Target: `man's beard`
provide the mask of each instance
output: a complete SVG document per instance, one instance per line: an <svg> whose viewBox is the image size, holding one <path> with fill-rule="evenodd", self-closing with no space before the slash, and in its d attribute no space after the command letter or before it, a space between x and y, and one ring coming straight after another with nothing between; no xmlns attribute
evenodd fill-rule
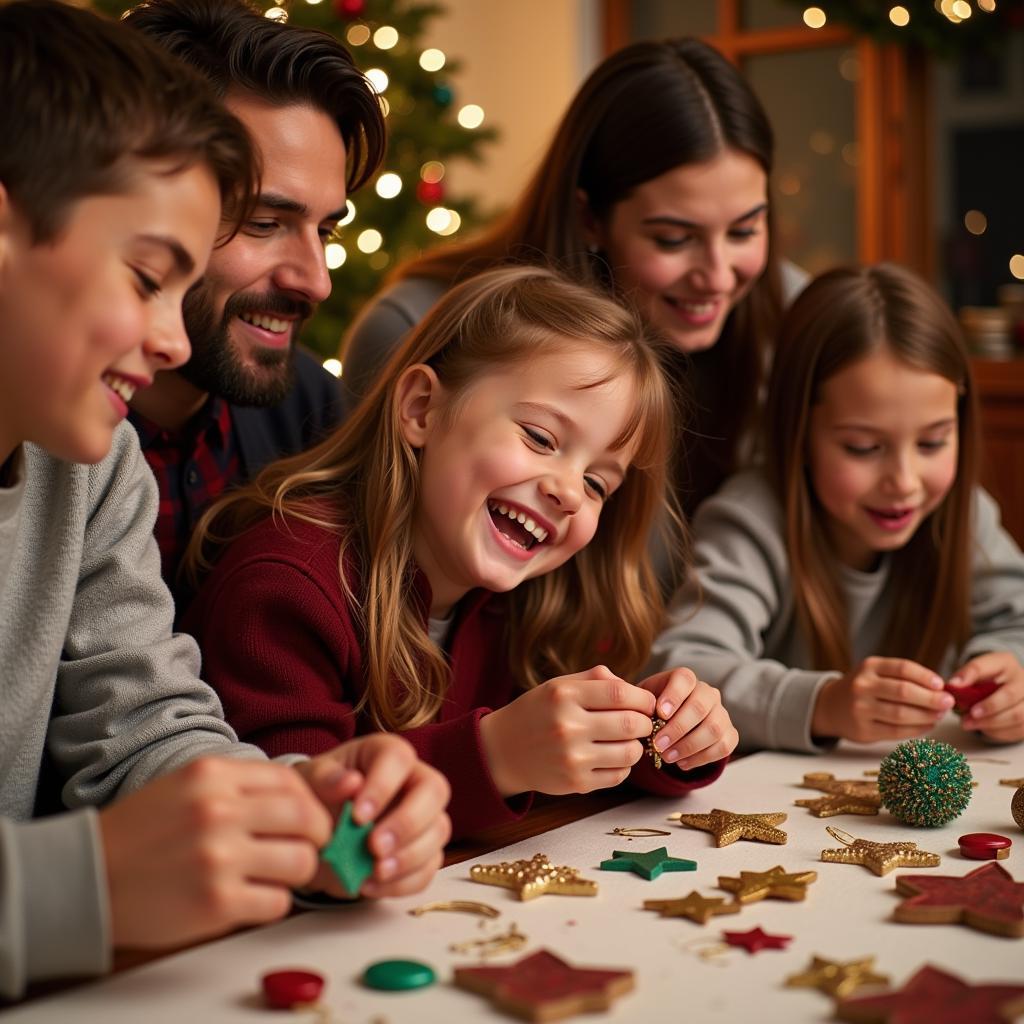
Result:
<svg viewBox="0 0 1024 1024"><path fill-rule="evenodd" d="M197 389L220 397L237 406L270 407L280 404L292 389L295 378L295 352L294 335L313 310L311 304L294 300L275 292L265 294L237 293L228 298L219 322L209 293L201 281L186 294L183 304L183 319L192 348L192 357L177 372ZM299 316L298 324L294 327L292 344L283 349L260 347L252 351L251 358L258 370L245 366L232 346L229 330L232 319L245 312L276 313Z"/></svg>

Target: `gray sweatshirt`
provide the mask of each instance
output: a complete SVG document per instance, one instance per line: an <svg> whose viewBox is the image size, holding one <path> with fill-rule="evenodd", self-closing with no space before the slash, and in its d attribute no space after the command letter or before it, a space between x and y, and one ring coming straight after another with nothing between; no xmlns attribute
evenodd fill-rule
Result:
<svg viewBox="0 0 1024 1024"><path fill-rule="evenodd" d="M721 689L723 702L740 734L740 749L784 749L813 752L823 749L812 740L810 724L817 693L825 682L841 673L810 669L810 649L796 623L792 584L784 541L782 509L762 474L750 470L732 478L698 510L694 522L696 572L693 581L680 592L671 608L669 625L656 640L647 672L687 665L703 680ZM951 649L939 671L945 676L963 661L984 652L1008 650L1024 662L1024 555L1000 525L998 508L990 496L979 490L974 497L973 575L970 599L972 637L962 652ZM843 568L840 575L847 603L854 662L878 653L891 610L891 592L887 587L890 563L885 557L873 573Z"/></svg>
<svg viewBox="0 0 1024 1024"><path fill-rule="evenodd" d="M205 753L263 758L256 748L238 744L213 691L198 678L199 653L190 636L172 634L173 604L160 576L159 554L152 534L157 505L157 486L140 453L134 429L122 423L107 458L93 467L61 462L29 444L23 447L14 482L0 491L0 996L18 997L28 981L48 977L97 973L109 968L111 954L105 873L96 812L91 810ZM76 808L45 819L36 815L63 807Z"/></svg>

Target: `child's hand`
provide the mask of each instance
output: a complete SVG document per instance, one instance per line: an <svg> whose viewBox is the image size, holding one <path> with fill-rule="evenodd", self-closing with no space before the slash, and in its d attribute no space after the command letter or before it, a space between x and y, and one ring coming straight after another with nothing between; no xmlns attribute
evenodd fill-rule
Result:
<svg viewBox="0 0 1024 1024"><path fill-rule="evenodd" d="M603 666L548 680L480 720L481 738L495 784L504 797L531 790L552 794L583 793L620 784L643 753L642 739L651 733L655 699L650 692L623 680Z"/></svg>
<svg viewBox="0 0 1024 1024"><path fill-rule="evenodd" d="M374 875L360 888L360 894L371 897L408 895L424 889L442 864L444 846L451 834L451 824L444 810L450 797L450 785L440 772L419 760L410 742L394 735L375 734L348 741L331 751L294 766L315 793L336 816L345 800L353 800L353 821L358 824L375 821L367 843L376 860ZM346 896L328 865L322 865L311 885L337 896Z"/></svg>
<svg viewBox="0 0 1024 1024"><path fill-rule="evenodd" d="M970 730L977 730L993 740L1008 742L1024 739L1024 668L1013 654L1004 651L984 654L970 660L948 681L951 686L967 685L983 680L992 680L1000 684L993 693L973 706L962 720L963 728Z"/></svg>
<svg viewBox="0 0 1024 1024"><path fill-rule="evenodd" d="M814 736L844 738L859 742L917 737L929 731L953 705L953 698L943 690L943 682L934 672L908 659L877 657L868 657L847 675L827 681L819 693L812 717L812 732Z"/></svg>
<svg viewBox="0 0 1024 1024"><path fill-rule="evenodd" d="M722 704L720 690L699 680L689 668L661 671L638 684L655 695L657 703L656 714L667 722L654 738L654 746L665 761L685 770L717 761L731 753L738 744L738 734Z"/></svg>
<svg viewBox="0 0 1024 1024"><path fill-rule="evenodd" d="M299 775L288 766L252 760L206 757L195 761L110 805L100 813L99 824L106 870L114 945L155 948L181 944L220 934L242 925L268 922L285 916L291 905L291 890L308 884L318 868L318 851L331 836L331 816Z"/></svg>

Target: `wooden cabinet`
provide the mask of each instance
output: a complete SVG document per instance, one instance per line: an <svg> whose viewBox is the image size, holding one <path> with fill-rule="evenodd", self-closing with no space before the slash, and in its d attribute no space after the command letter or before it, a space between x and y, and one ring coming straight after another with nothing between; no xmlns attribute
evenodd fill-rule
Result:
<svg viewBox="0 0 1024 1024"><path fill-rule="evenodd" d="M1003 523L1020 546L1024 549L1024 359L1010 360L987 360L975 359L973 366L980 404L983 442L982 461L982 482L998 501L1002 510Z"/></svg>

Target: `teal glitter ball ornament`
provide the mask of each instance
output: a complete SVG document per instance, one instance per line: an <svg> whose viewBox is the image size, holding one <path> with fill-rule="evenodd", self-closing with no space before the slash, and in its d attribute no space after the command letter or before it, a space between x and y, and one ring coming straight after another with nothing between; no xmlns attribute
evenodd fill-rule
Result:
<svg viewBox="0 0 1024 1024"><path fill-rule="evenodd" d="M972 791L972 773L962 753L948 744L929 739L919 739L903 742L882 760L878 778L879 791L883 805L897 819L909 825L921 827L938 827L958 817L969 803Z"/></svg>
<svg viewBox="0 0 1024 1024"><path fill-rule="evenodd" d="M432 89L432 95L434 102L438 108L444 109L450 106L454 98L453 90L447 85L443 83L439 83Z"/></svg>

